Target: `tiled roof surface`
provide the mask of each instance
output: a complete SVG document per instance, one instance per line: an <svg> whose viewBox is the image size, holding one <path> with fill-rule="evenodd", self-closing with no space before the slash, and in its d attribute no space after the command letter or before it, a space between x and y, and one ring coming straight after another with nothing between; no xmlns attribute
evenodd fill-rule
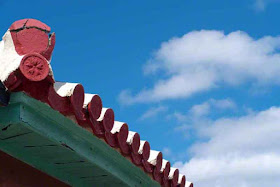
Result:
<svg viewBox="0 0 280 187"><path fill-rule="evenodd" d="M141 140L140 136L137 132L129 131L129 126L125 122L115 121L114 111L110 108L104 108L100 97L96 94L85 94L83 86L77 83L73 83L55 82L50 63L52 53L55 43L55 34L50 34L50 27L40 21L32 19L24 19L14 22L3 37L3 39L0 43L0 78L9 92L15 92L22 91L34 98L48 104L54 109L73 120L82 127L93 133L96 136L103 140L110 146L115 149L137 166L141 168L149 175L163 186L184 186L193 187L192 183L187 181L184 175L179 174L179 170L170 166L170 162L162 158L163 154L159 151L152 150L148 141Z"/></svg>

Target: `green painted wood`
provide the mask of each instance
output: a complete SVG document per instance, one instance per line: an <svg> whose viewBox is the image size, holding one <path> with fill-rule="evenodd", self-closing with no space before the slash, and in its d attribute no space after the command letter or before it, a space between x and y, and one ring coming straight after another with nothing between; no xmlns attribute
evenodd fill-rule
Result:
<svg viewBox="0 0 280 187"><path fill-rule="evenodd" d="M137 167L124 157L120 153L113 149L104 142L72 121L51 108L47 105L27 96L23 93L12 93L10 103L7 107L0 107L0 149L18 159L60 180L73 186L82 186L80 187L94 186L161 186L157 182L151 179L144 171Z"/></svg>

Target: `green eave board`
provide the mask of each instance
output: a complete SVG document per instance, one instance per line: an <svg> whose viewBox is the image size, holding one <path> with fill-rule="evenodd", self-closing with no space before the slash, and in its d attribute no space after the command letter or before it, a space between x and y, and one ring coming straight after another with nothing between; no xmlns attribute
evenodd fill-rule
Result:
<svg viewBox="0 0 280 187"><path fill-rule="evenodd" d="M54 110L47 105L28 96L21 92L18 93L12 93L10 102L7 107L0 107L0 148L1 150L18 159L72 186L79 186L83 187L92 186L145 186L149 187L154 186L161 186L149 176L141 169L137 167L115 150L92 134L58 112Z"/></svg>

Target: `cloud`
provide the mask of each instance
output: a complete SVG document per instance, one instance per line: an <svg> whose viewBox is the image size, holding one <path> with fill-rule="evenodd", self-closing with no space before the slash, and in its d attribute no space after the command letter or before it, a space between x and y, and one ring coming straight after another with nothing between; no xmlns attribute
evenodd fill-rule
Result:
<svg viewBox="0 0 280 187"><path fill-rule="evenodd" d="M197 124L197 123L204 124L210 124L208 123L212 120L208 117L212 115L212 114L216 114L224 112L230 112L234 111L235 112L237 108L236 105L233 100L227 99L223 99L219 100L215 99L210 99L200 104L194 105L189 109L187 113L183 113L176 111L175 113L171 114L169 118L175 118L180 124L180 126L175 127L174 131L181 133L183 133L184 138L189 139L195 139L195 132L193 126Z"/></svg>
<svg viewBox="0 0 280 187"><path fill-rule="evenodd" d="M260 12L265 11L266 8L268 4L273 3L279 3L280 1L280 0L255 0L253 6L253 7L255 10Z"/></svg>
<svg viewBox="0 0 280 187"><path fill-rule="evenodd" d="M215 159L211 158L199 159L193 159L189 162L185 164L180 163L176 163L175 167L179 167L181 172L185 172L190 180L194 181L195 186L200 187L234 187L238 186L245 187L261 187L265 186L274 187L278 187L280 183L279 174L280 176L280 167L279 169L280 161L280 155L270 154L258 154L260 155L251 156L243 158L242 157L236 158L223 158ZM196 181L192 180L193 178L200 179Z"/></svg>
<svg viewBox="0 0 280 187"><path fill-rule="evenodd" d="M161 106L157 107L153 107L146 111L146 112L138 119L143 120L157 116L158 114L164 112L168 110L169 109L165 106Z"/></svg>
<svg viewBox="0 0 280 187"><path fill-rule="evenodd" d="M210 111L210 103L206 102L198 105L196 105L191 108L189 114L190 112L192 116L197 117L208 115Z"/></svg>
<svg viewBox="0 0 280 187"><path fill-rule="evenodd" d="M189 120L193 120L199 118L208 116L211 112L212 111L219 112L227 110L232 110L236 109L236 104L230 99L224 99L218 100L214 99L210 99L207 101L203 102L203 103L192 106L187 113L188 114L184 114L177 112L174 113L174 117L178 120L176 121L183 122Z"/></svg>
<svg viewBox="0 0 280 187"><path fill-rule="evenodd" d="M154 55L146 64L144 68L144 73L151 76L166 77L155 81L153 87L144 89L135 94L129 90L122 91L119 96L119 101L123 104L129 104L151 102L156 102L169 99L187 98L195 94L216 88L217 89L226 85L231 86L237 86L244 83L252 83L262 85L272 85L280 83L278 76L280 69L280 55L279 51L280 45L280 37L265 36L258 39L254 39L246 33L241 31L232 32L226 35L223 31L209 30L202 30L200 31L193 31L188 33L181 37L175 37L166 42L162 43L160 49L157 50Z"/></svg>
<svg viewBox="0 0 280 187"><path fill-rule="evenodd" d="M208 102L216 108L223 110L231 109L235 109L236 107L236 105L232 100L228 99L217 100L215 99L210 99Z"/></svg>
<svg viewBox="0 0 280 187"><path fill-rule="evenodd" d="M235 103L231 100L230 99L226 99L220 100L211 99L201 104L195 105L191 108L188 115L192 115L190 116L195 117L207 116L210 112L210 110L214 110L219 109L220 111L229 109L233 109L236 107Z"/></svg>
<svg viewBox="0 0 280 187"><path fill-rule="evenodd" d="M264 11L266 7L266 5L265 0L255 0L254 5L255 10L260 11Z"/></svg>
<svg viewBox="0 0 280 187"><path fill-rule="evenodd" d="M164 147L162 151L163 155L168 156L172 155L172 152L170 148L165 147L165 149Z"/></svg>
<svg viewBox="0 0 280 187"><path fill-rule="evenodd" d="M205 120L201 123L198 121L192 126L201 139L196 142L188 151L192 155L190 160L186 162L177 162L175 167L179 167L180 171L186 174L188 180L195 182L195 186L200 187L207 187L211 186L216 187L233 187L237 186L252 187L260 187L264 186L277 187L280 183L280 143L279 139L280 125L280 107L272 107L262 112L253 112L242 117L228 118L224 118L213 121L209 120L205 124Z"/></svg>

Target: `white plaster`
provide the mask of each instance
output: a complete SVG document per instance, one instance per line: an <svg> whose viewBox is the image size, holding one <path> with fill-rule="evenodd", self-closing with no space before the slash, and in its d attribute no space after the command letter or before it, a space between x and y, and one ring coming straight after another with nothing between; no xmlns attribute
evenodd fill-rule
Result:
<svg viewBox="0 0 280 187"><path fill-rule="evenodd" d="M127 140L126 141L130 146L133 142L134 137L136 133L137 132L129 131Z"/></svg>
<svg viewBox="0 0 280 187"><path fill-rule="evenodd" d="M94 96L98 94L90 94L86 93L84 99L83 109L84 108L86 108L91 101Z"/></svg>
<svg viewBox="0 0 280 187"><path fill-rule="evenodd" d="M173 179L174 174L177 169L178 168L171 167L170 170L168 178L171 180L172 179Z"/></svg>
<svg viewBox="0 0 280 187"><path fill-rule="evenodd" d="M169 161L168 161L164 159L162 161L161 174L163 172L166 167L166 166Z"/></svg>
<svg viewBox="0 0 280 187"><path fill-rule="evenodd" d="M192 183L193 182L186 181L185 184L186 187L190 187Z"/></svg>
<svg viewBox="0 0 280 187"><path fill-rule="evenodd" d="M19 68L20 64L21 61L24 56L25 55L18 55L18 54L15 49L15 48L10 31L8 30L4 35L2 38L2 40L0 43L0 79L3 83L5 81L12 72ZM53 72L49 62L48 61L50 71L49 74L50 75L54 78L53 76Z"/></svg>
<svg viewBox="0 0 280 187"><path fill-rule="evenodd" d="M54 80L55 80L52 68L50 64L50 61L48 62L49 66L49 70L50 70L49 74L53 79Z"/></svg>
<svg viewBox="0 0 280 187"><path fill-rule="evenodd" d="M7 79L10 74L18 68L23 57L23 56L18 55L15 49L10 31L8 30L4 35L1 42L0 49L1 49L0 56L0 80L3 82Z"/></svg>
<svg viewBox="0 0 280 187"><path fill-rule="evenodd" d="M125 124L124 122L114 121L114 123L113 127L111 131L112 134L114 134L120 131L121 127Z"/></svg>
<svg viewBox="0 0 280 187"><path fill-rule="evenodd" d="M160 152L159 151L151 150L150 151L150 155L148 161L149 163L155 166L157 163L157 158Z"/></svg>
<svg viewBox="0 0 280 187"><path fill-rule="evenodd" d="M62 97L68 97L72 96L75 88L78 84L79 83L75 83L61 82L55 82L54 84L54 88L58 95L60 95Z"/></svg>
<svg viewBox="0 0 280 187"><path fill-rule="evenodd" d="M4 49L4 41L2 41L4 40L0 41L0 56L1 56Z"/></svg>
<svg viewBox="0 0 280 187"><path fill-rule="evenodd" d="M99 120L99 122L103 120L106 112L109 108L102 108L100 116L97 120L98 122Z"/></svg>
<svg viewBox="0 0 280 187"><path fill-rule="evenodd" d="M179 173L178 184L181 184L182 180L182 179L184 175L180 174Z"/></svg>
<svg viewBox="0 0 280 187"><path fill-rule="evenodd" d="M139 154L143 154L143 149L146 142L147 141L141 140L140 141L140 146L138 152Z"/></svg>

